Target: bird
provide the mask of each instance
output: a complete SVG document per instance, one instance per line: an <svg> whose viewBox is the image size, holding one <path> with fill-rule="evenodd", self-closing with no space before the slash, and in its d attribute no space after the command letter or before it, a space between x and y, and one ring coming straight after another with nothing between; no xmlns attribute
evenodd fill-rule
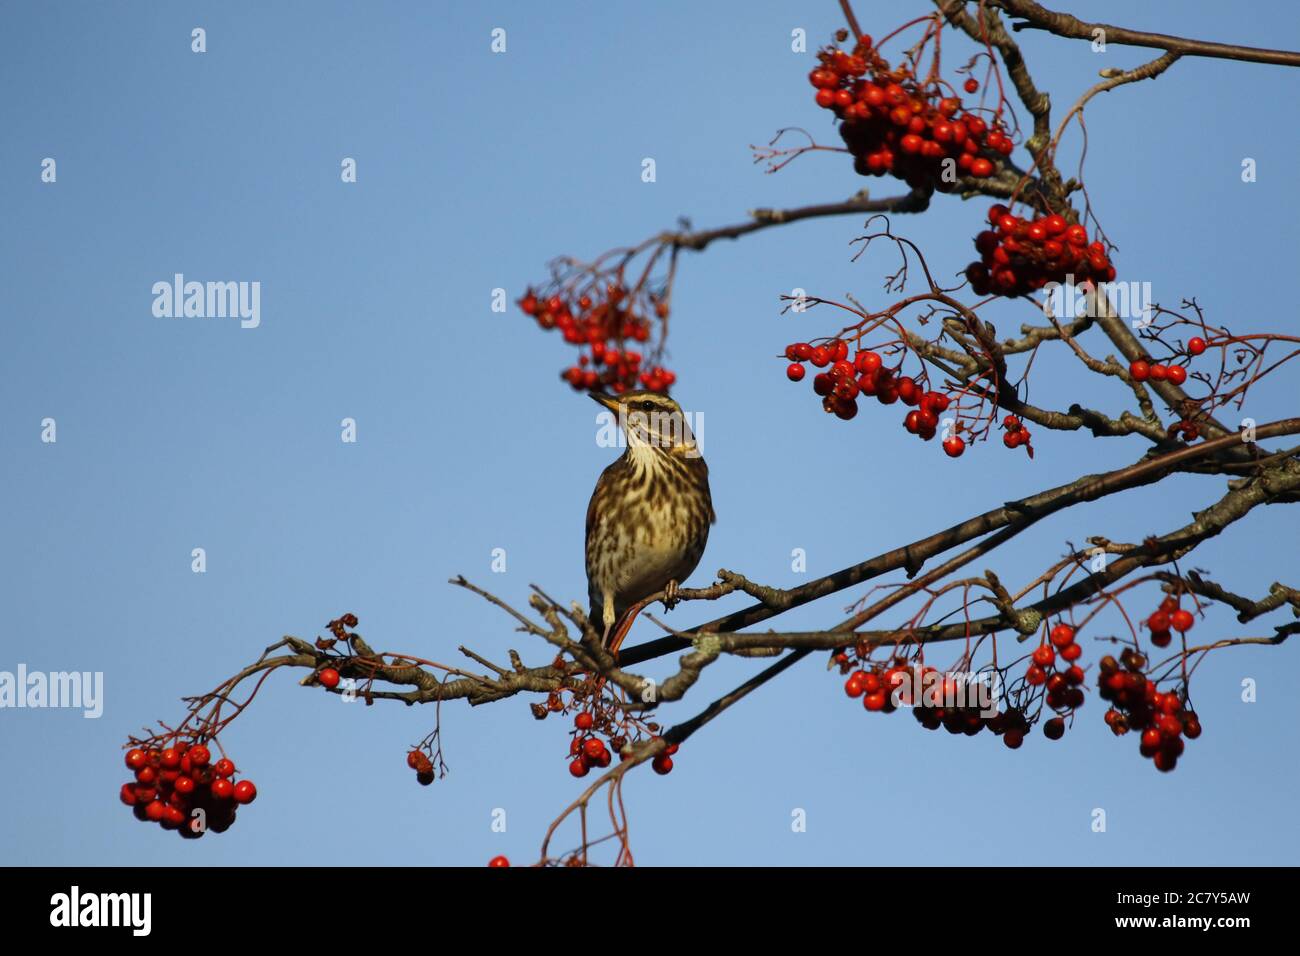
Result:
<svg viewBox="0 0 1300 956"><path fill-rule="evenodd" d="M587 510L585 551L591 623L601 635L601 645L614 655L638 613L652 596L663 593L666 609L675 604L678 587L696 568L704 552L711 526L716 520L708 480L708 469L681 407L672 398L654 391L630 391L615 395L592 391L591 398L616 415L627 442L624 454L604 469L597 482Z"/></svg>

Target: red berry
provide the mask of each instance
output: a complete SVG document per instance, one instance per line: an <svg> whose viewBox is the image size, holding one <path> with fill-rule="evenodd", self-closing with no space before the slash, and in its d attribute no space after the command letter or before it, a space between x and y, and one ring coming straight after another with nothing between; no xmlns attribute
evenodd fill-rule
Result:
<svg viewBox="0 0 1300 956"><path fill-rule="evenodd" d="M193 745L187 752L186 755L193 767L200 768L206 766L210 760L211 755L209 748L201 744Z"/></svg>
<svg viewBox="0 0 1300 956"><path fill-rule="evenodd" d="M1149 368L1149 376L1151 380L1158 381L1162 381L1166 379L1168 372L1168 367L1160 363L1152 363Z"/></svg>
<svg viewBox="0 0 1300 956"><path fill-rule="evenodd" d="M165 813L166 805L160 800L155 799L147 804L145 810L145 814L148 820L155 822L161 821Z"/></svg>
<svg viewBox="0 0 1300 956"><path fill-rule="evenodd" d="M1065 623L1061 623L1053 627L1050 634L1050 639L1053 645L1059 648L1062 648L1074 642L1075 632L1073 627Z"/></svg>
<svg viewBox="0 0 1300 956"><path fill-rule="evenodd" d="M211 792L213 797L220 800L226 800L232 798L234 793L234 786L229 779L223 778L218 778L211 783Z"/></svg>
<svg viewBox="0 0 1300 956"><path fill-rule="evenodd" d="M1187 343L1187 349L1190 355L1196 356L1206 352L1207 344L1203 338L1197 336L1189 339Z"/></svg>
<svg viewBox="0 0 1300 956"><path fill-rule="evenodd" d="M963 453L965 448L965 443L964 439L956 435L952 435L943 441L942 446L944 451L949 457L954 458L960 457Z"/></svg>
<svg viewBox="0 0 1300 956"><path fill-rule="evenodd" d="M1181 608L1174 611L1170 616L1170 622L1173 628L1181 633L1190 630L1195 622L1192 613Z"/></svg>
<svg viewBox="0 0 1300 956"><path fill-rule="evenodd" d="M234 799L237 803L244 804L248 804L254 801L257 795L257 791L255 786L251 780L242 780L234 785L233 794Z"/></svg>
<svg viewBox="0 0 1300 956"><path fill-rule="evenodd" d="M875 375L881 367L882 362L881 358L876 352L870 351L862 351L857 354L855 358L855 364L857 371L865 375Z"/></svg>
<svg viewBox="0 0 1300 956"><path fill-rule="evenodd" d="M963 85L964 91L969 94L972 94L978 91L979 87L979 82L972 77L966 79Z"/></svg>
<svg viewBox="0 0 1300 956"><path fill-rule="evenodd" d="M1171 642L1171 633L1167 630L1153 630L1150 636L1151 643L1155 646L1161 648L1168 646Z"/></svg>
<svg viewBox="0 0 1300 956"><path fill-rule="evenodd" d="M887 702L887 694L882 690L864 695L864 708L869 711L876 712L884 710Z"/></svg>
<svg viewBox="0 0 1300 956"><path fill-rule="evenodd" d="M576 715L574 723L577 730L585 731L590 730L594 724L594 719L591 713L587 712L583 712Z"/></svg>
<svg viewBox="0 0 1300 956"><path fill-rule="evenodd" d="M970 171L972 176L979 178L985 178L992 175L994 171L994 167L991 161L984 157L977 157L971 163Z"/></svg>
<svg viewBox="0 0 1300 956"><path fill-rule="evenodd" d="M132 770L139 770L148 764L148 756L144 750L137 748L133 748L126 753L125 758L125 762L127 767Z"/></svg>
<svg viewBox="0 0 1300 956"><path fill-rule="evenodd" d="M936 392L927 392L922 401L922 407L925 408L937 414L946 411L950 404L950 399L946 395Z"/></svg>
<svg viewBox="0 0 1300 956"><path fill-rule="evenodd" d="M1076 643L1071 643L1060 649L1060 654L1062 658L1068 662L1072 662L1078 659L1082 654L1082 648Z"/></svg>
<svg viewBox="0 0 1300 956"><path fill-rule="evenodd" d="M1167 368L1166 376L1168 381L1175 385L1181 385L1187 380L1187 374L1186 369L1182 366L1176 365L1172 365Z"/></svg>
<svg viewBox="0 0 1300 956"><path fill-rule="evenodd" d="M1008 730L1003 735L1003 741L1004 745L1011 749L1017 749L1022 745L1023 739L1023 733L1018 730Z"/></svg>
<svg viewBox="0 0 1300 956"><path fill-rule="evenodd" d="M490 860L488 864L489 868L506 868L510 867L510 863L507 857L503 855L498 855Z"/></svg>
<svg viewBox="0 0 1300 956"><path fill-rule="evenodd" d="M1141 382L1147 380L1150 372L1150 366L1146 361L1140 360L1135 360L1130 365L1129 369L1131 377L1136 381Z"/></svg>
<svg viewBox="0 0 1300 956"><path fill-rule="evenodd" d="M652 768L657 774L664 775L668 774L673 768L673 760L667 753L661 753L655 757L652 763Z"/></svg>
<svg viewBox="0 0 1300 956"><path fill-rule="evenodd" d="M1162 714L1157 720L1156 726L1164 737L1171 738L1181 735L1183 729L1182 724L1177 718L1170 714Z"/></svg>
<svg viewBox="0 0 1300 956"><path fill-rule="evenodd" d="M1043 730L1045 736L1052 740L1058 740L1064 735L1065 729L1065 722L1063 718L1059 717L1054 717L1045 722Z"/></svg>
<svg viewBox="0 0 1300 956"><path fill-rule="evenodd" d="M809 80L812 85L819 89L825 89L833 87L838 84L838 76L833 72L820 67L813 70L809 75Z"/></svg>
<svg viewBox="0 0 1300 956"><path fill-rule="evenodd" d="M801 381L805 377L806 371L804 366L799 363L792 363L787 368L786 373L789 380L793 382Z"/></svg>
<svg viewBox="0 0 1300 956"><path fill-rule="evenodd" d="M224 778L232 776L235 771L235 766L232 761L227 758L221 758L214 766L214 772L218 778Z"/></svg>
<svg viewBox="0 0 1300 956"><path fill-rule="evenodd" d="M338 686L340 679L340 674L335 668L325 668L320 671L317 676L320 684L328 689L333 689Z"/></svg>
<svg viewBox="0 0 1300 956"><path fill-rule="evenodd" d="M596 738L590 738L583 744L583 750L587 757L593 760L598 760L606 749L604 742Z"/></svg>
<svg viewBox="0 0 1300 956"><path fill-rule="evenodd" d="M586 776L589 771L588 763L580 756L570 763L569 771L573 777L580 778Z"/></svg>
<svg viewBox="0 0 1300 956"><path fill-rule="evenodd" d="M1033 662L1042 668L1050 667L1054 662L1056 655L1052 647L1048 644L1044 643L1034 650L1032 657Z"/></svg>

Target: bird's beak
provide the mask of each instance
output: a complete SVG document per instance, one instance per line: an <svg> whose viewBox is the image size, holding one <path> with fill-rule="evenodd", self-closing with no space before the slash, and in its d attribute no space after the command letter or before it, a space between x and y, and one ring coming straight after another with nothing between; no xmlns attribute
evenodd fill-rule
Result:
<svg viewBox="0 0 1300 956"><path fill-rule="evenodd" d="M609 410L617 412L618 407L618 403L616 398L607 394L598 392L588 393L592 399Z"/></svg>

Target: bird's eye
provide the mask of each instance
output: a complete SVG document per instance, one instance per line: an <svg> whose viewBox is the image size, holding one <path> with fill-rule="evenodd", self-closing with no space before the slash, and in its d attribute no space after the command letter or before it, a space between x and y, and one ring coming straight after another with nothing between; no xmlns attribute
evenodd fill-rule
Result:
<svg viewBox="0 0 1300 956"><path fill-rule="evenodd" d="M642 401L640 404L640 408L647 411L651 411L655 409L655 404L651 401Z"/></svg>

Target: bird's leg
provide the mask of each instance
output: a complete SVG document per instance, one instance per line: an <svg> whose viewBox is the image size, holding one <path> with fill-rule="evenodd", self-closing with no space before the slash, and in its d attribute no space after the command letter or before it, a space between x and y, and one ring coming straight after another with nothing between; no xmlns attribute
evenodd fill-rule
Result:
<svg viewBox="0 0 1300 956"><path fill-rule="evenodd" d="M618 660L618 650L629 631L636 618L648 602L642 601L631 606L615 626L612 634L608 636L605 646L617 663Z"/></svg>
<svg viewBox="0 0 1300 956"><path fill-rule="evenodd" d="M611 625L606 625L602 644L617 665L619 658L618 650L630 629L632 624L647 602L643 601L631 606L618 621ZM596 693L598 696L607 681L601 676L596 685Z"/></svg>

